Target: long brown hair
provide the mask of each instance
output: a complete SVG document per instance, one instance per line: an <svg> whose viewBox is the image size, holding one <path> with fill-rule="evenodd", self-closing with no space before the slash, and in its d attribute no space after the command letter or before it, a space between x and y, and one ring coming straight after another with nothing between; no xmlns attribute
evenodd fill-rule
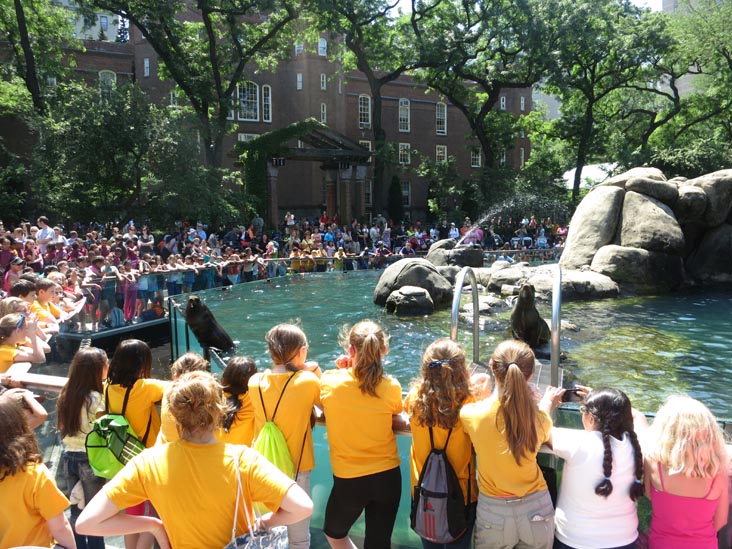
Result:
<svg viewBox="0 0 732 549"><path fill-rule="evenodd" d="M149 346L143 341L136 339L128 339L120 342L117 346L109 365L109 371L108 376L110 384L119 385L126 388L132 388L138 379L151 377L152 355Z"/></svg>
<svg viewBox="0 0 732 549"><path fill-rule="evenodd" d="M536 429L537 405L527 380L533 375L535 366L535 355L527 344L518 340L507 340L500 343L494 351L490 364L497 382L501 384L500 407L496 420L499 431L504 429L509 449L518 465L524 457L534 453L537 449L539 437Z"/></svg>
<svg viewBox="0 0 732 549"><path fill-rule="evenodd" d="M382 358L388 351L388 344L389 338L378 324L370 320L364 320L357 323L348 331L344 330L341 335L341 345L347 350L351 345L355 350L355 355L353 361L353 372L359 383L359 387L362 393L377 397L376 388L384 376Z"/></svg>
<svg viewBox="0 0 732 549"><path fill-rule="evenodd" d="M291 324L279 324L270 329L266 334L265 338L270 356L274 364L284 365L289 371L296 371L299 369L290 363L296 357L302 347L307 345L307 339L302 329L295 325Z"/></svg>
<svg viewBox="0 0 732 549"><path fill-rule="evenodd" d="M61 391L57 403L57 424L62 437L78 433L81 427L81 414L84 406L89 407L92 403L91 393L95 391L101 394L103 390L104 370L108 363L106 352L101 349L93 347L79 348L74 356L69 369L68 381Z"/></svg>
<svg viewBox="0 0 732 549"><path fill-rule="evenodd" d="M0 399L0 481L6 477L11 476L24 469L28 463L41 463L42 459L37 441L33 432L28 425L24 412L16 398L4 397Z"/></svg>
<svg viewBox="0 0 732 549"><path fill-rule="evenodd" d="M421 371L421 379L412 384L417 388L417 395L412 414L420 425L432 427L438 426L445 429L450 429L454 427L458 420L460 410L465 401L471 394L469 374L466 365L466 357L463 347L458 343L448 338L441 338L429 345L422 358Z"/></svg>

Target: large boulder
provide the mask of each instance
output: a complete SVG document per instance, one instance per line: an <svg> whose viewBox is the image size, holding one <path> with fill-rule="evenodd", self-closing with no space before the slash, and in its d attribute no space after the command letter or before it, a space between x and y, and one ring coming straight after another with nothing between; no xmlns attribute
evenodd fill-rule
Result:
<svg viewBox="0 0 732 549"><path fill-rule="evenodd" d="M461 267L465 266L478 267L483 267L483 251L481 246L473 244L456 244L454 240L450 239L444 239L433 244L429 250L426 259L437 266L456 266Z"/></svg>
<svg viewBox="0 0 732 549"><path fill-rule="evenodd" d="M687 181L687 185L691 185L701 188L706 193L707 199L707 205L701 220L707 227L715 227L721 225L728 217L732 208L732 170L728 169L715 172Z"/></svg>
<svg viewBox="0 0 732 549"><path fill-rule="evenodd" d="M691 185L684 184L678 187L678 200L673 208L677 221L683 225L684 223L701 221L707 207L707 197L703 188Z"/></svg>
<svg viewBox="0 0 732 549"><path fill-rule="evenodd" d="M423 288L414 286L404 286L391 293L387 299L385 307L387 312L394 313L398 315L420 315L431 314L434 310L434 303L427 290Z"/></svg>
<svg viewBox="0 0 732 549"><path fill-rule="evenodd" d="M653 293L661 291L667 291L681 285L684 279L683 264L681 257L637 248L608 245L599 250L593 259L591 270L607 276L614 281L625 285L632 286L635 291L646 293Z"/></svg>
<svg viewBox="0 0 732 549"><path fill-rule="evenodd" d="M455 284L456 278L461 269L460 267L454 266L436 266L439 273L447 279L451 284Z"/></svg>
<svg viewBox="0 0 732 549"><path fill-rule="evenodd" d="M686 269L691 277L702 282L732 282L732 225L723 224L718 227L711 229L705 234L697 248L686 260Z"/></svg>
<svg viewBox="0 0 732 549"><path fill-rule="evenodd" d="M619 285L608 276L588 270L566 270L562 269L562 301L597 299L615 297L619 294ZM556 272L559 266L555 264L539 267L533 270L528 278L529 282L534 286L537 293L537 298L551 299Z"/></svg>
<svg viewBox="0 0 732 549"><path fill-rule="evenodd" d="M419 258L404 259L391 265L384 270L374 290L374 303L381 306L385 306L389 295L395 290L405 286L416 286L426 289L430 295L436 308L449 306L452 300L453 288L449 281L439 273L434 265L425 259Z"/></svg>
<svg viewBox="0 0 732 549"><path fill-rule="evenodd" d="M594 186L592 190L594 192L599 188L606 186L618 187L625 190L627 182L632 179L642 179L660 181L666 181L666 178L662 171L656 168L642 167L637 167L607 179L598 185Z"/></svg>
<svg viewBox="0 0 732 549"><path fill-rule="evenodd" d="M559 264L565 269L576 269L590 264L594 255L599 248L612 242L616 231L625 193L620 187L606 186L595 189L585 197L579 205L572 219L565 247Z"/></svg>
<svg viewBox="0 0 732 549"><path fill-rule="evenodd" d="M620 246L632 248L640 248L648 250L674 254L680 254L684 246L684 238L682 230L669 206L653 198L629 190L625 195L623 206L620 233Z"/></svg>
<svg viewBox="0 0 732 549"><path fill-rule="evenodd" d="M502 269L492 274L487 288L492 291L499 292L503 286L515 286L522 280L527 278L531 275L532 270L528 263L520 263L508 268Z"/></svg>
<svg viewBox="0 0 732 549"><path fill-rule="evenodd" d="M677 202L679 195L678 187L676 183L658 180L649 178L634 177L626 181L625 190L635 192L649 196L658 200L671 207Z"/></svg>

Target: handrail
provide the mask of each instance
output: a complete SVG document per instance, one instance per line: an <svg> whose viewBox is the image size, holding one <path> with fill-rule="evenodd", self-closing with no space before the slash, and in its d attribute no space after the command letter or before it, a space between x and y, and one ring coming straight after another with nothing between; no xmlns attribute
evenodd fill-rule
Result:
<svg viewBox="0 0 732 549"><path fill-rule="evenodd" d="M556 387L559 386L560 381L559 377L560 347L561 309L562 291L562 274L561 267L557 266L556 273L553 279L552 306L552 322L550 348L551 372L551 385Z"/></svg>
<svg viewBox="0 0 732 549"><path fill-rule="evenodd" d="M458 314L460 306L460 299L466 276L470 279L472 290L473 316L473 362L478 364L480 355L479 344L479 335L480 331L479 318L479 303L477 281L473 269L465 265L457 275L454 290L452 307L450 337L453 341L457 341Z"/></svg>

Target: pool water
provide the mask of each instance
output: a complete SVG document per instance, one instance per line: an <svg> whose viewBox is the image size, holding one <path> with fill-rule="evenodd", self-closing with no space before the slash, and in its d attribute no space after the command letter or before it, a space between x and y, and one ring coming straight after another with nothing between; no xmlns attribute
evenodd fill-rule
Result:
<svg viewBox="0 0 732 549"><path fill-rule="evenodd" d="M580 331L563 331L560 345L568 357L564 362L566 385L574 381L596 387L608 385L624 390L631 398L635 407L648 412L655 411L667 394L683 392L702 400L721 418L732 418L732 407L727 394L732 382L732 319L729 313L732 302L732 290L692 290L663 296L567 303L562 307L562 318L576 325ZM309 359L318 361L323 369L332 368L334 359L343 352L338 342L341 329L367 317L381 324L391 334L390 351L385 361L385 369L399 380L404 390L417 377L422 353L434 339L449 336L450 311L441 311L429 316L400 318L386 313L371 301L380 270L351 272L298 275L203 292L199 294L237 344L236 354L246 354L255 358L261 370L270 366L264 335L276 323L295 322L300 324L309 339ZM316 466L311 479L311 491L316 510L312 520L313 528L322 528L323 512L332 483L325 428L315 427ZM398 441L402 460L403 494L393 538L394 546L419 547L419 540L409 528L409 481L408 474L409 437L399 436ZM487 362L494 345L508 336L510 308L489 318L481 335L481 360ZM173 321L180 353L185 350L185 327L181 314ZM462 325L458 337L468 351L472 348L472 329ZM545 320L551 317L549 303L539 303L539 309ZM321 533L313 538L313 547L327 547ZM362 519L351 529L356 538L363 535ZM199 350L192 334L188 341L191 350ZM175 298L182 311L185 307L185 296Z"/></svg>

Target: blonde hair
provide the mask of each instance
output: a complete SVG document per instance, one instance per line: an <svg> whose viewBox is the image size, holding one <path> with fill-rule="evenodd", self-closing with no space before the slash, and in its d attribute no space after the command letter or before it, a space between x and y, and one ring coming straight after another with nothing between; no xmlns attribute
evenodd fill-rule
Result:
<svg viewBox="0 0 732 549"><path fill-rule="evenodd" d="M348 331L345 326L341 333L340 341L343 348L347 351L350 345L355 349L355 355L353 361L353 372L359 383L359 387L362 393L377 397L376 388L384 376L382 364L382 358L388 351L389 338L376 322L369 320L364 320L357 323Z"/></svg>
<svg viewBox="0 0 732 549"><path fill-rule="evenodd" d="M536 427L537 405L528 384L528 380L533 374L535 366L535 356L530 347L521 340L507 340L500 343L495 349L491 358L491 368L497 382L501 385L500 406L496 419L498 430L504 430L509 450L518 465L521 459L535 453L538 447L539 438Z"/></svg>
<svg viewBox="0 0 732 549"><path fill-rule="evenodd" d="M14 331L23 327L25 320L25 315L20 313L11 313L0 318L0 343L4 342L9 337L13 334Z"/></svg>
<svg viewBox="0 0 732 549"><path fill-rule="evenodd" d="M667 398L666 402L658 411L650 429L648 458L658 462L668 468L670 474L680 473L693 478L713 478L726 462L726 453L723 433L714 416L706 406L697 400L687 396L673 395Z"/></svg>
<svg viewBox="0 0 732 549"><path fill-rule="evenodd" d="M448 338L441 338L429 345L422 358L421 371L421 379L413 382L412 386L417 388L417 395L412 414L419 424L431 427L438 426L445 429L450 429L454 427L458 420L460 410L464 402L471 394L469 373L466 364L466 358L464 349L460 344Z"/></svg>
<svg viewBox="0 0 732 549"><path fill-rule="evenodd" d="M186 352L171 364L170 369L172 378L176 379L186 372L197 371L206 371L210 370L209 362L205 360L202 356L194 352Z"/></svg>
<svg viewBox="0 0 732 549"><path fill-rule="evenodd" d="M266 334L265 338L270 356L274 364L284 365L288 370L295 371L299 369L290 363L295 359L300 350L303 346L307 346L307 339L305 334L298 326L291 324L279 324L270 329Z"/></svg>
<svg viewBox="0 0 732 549"><path fill-rule="evenodd" d="M173 382L166 395L169 408L183 435L214 429L219 423L226 409L220 385L211 373L203 371L186 372L177 380Z"/></svg>
<svg viewBox="0 0 732 549"><path fill-rule="evenodd" d="M22 313L26 310L26 306L24 301L18 297L6 297L0 301L0 317L13 313Z"/></svg>

